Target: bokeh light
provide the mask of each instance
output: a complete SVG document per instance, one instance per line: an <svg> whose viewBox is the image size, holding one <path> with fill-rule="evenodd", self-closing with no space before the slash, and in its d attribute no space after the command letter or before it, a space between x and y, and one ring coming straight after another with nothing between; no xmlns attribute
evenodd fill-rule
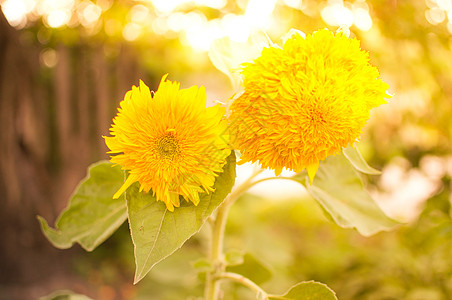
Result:
<svg viewBox="0 0 452 300"><path fill-rule="evenodd" d="M55 67L58 61L58 58L57 53L54 49L48 48L44 49L40 52L40 60L41 64L48 68L52 68Z"/></svg>
<svg viewBox="0 0 452 300"><path fill-rule="evenodd" d="M452 34L452 0L425 0L425 5L426 4L427 8L425 12L425 17L428 22L433 25L438 25L443 23L447 19L446 29Z"/></svg>
<svg viewBox="0 0 452 300"><path fill-rule="evenodd" d="M351 2L346 2L339 0L329 0L326 4L321 11L321 16L324 21L329 25L334 26L343 26L350 27L354 24L360 31L368 31L372 26L372 20L369 13L369 7L365 1L357 1L352 4Z"/></svg>
<svg viewBox="0 0 452 300"><path fill-rule="evenodd" d="M79 4L77 8L78 16L79 19L81 24L85 27L90 27L94 25L99 19L101 15L102 11L102 9L98 6L89 1L83 1L83 2Z"/></svg>
<svg viewBox="0 0 452 300"><path fill-rule="evenodd" d="M121 36L127 41L132 41L144 37L143 33L150 32L159 35L168 35L172 38L180 37L183 44L202 51L207 50L213 40L226 36L237 42L246 41L253 32L270 31L275 35L281 34L289 29L285 15L280 15L282 7L299 10L309 15L316 14L309 1L297 0L247 0L234 2L241 12L230 11L227 0L143 0L136 3L122 16L114 12L114 18L107 18L103 23L104 32L109 36ZM74 27L80 25L87 29L97 28L102 14L108 12L116 4L113 0L4 0L1 4L1 8L8 21L12 26L20 29L33 24L39 19L49 28ZM342 0L328 0L319 4L317 13L328 26L354 26L361 31L369 31L373 25L370 7L365 0L346 1ZM446 28L452 33L452 0L425 0L425 19L431 24L436 26L444 23ZM195 9L203 7L218 11L212 15L206 11ZM92 35L99 30L91 30Z"/></svg>
<svg viewBox="0 0 452 300"><path fill-rule="evenodd" d="M25 26L27 21L27 15L34 10L36 3L34 0L6 0L1 4L1 8L4 14L11 26L17 27L21 28Z"/></svg>

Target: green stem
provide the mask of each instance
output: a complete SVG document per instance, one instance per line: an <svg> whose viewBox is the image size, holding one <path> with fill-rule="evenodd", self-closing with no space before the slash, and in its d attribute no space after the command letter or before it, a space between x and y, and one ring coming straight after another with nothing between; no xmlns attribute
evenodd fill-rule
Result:
<svg viewBox="0 0 452 300"><path fill-rule="evenodd" d="M239 274L238 274L231 272L224 272L219 274L215 277L218 279L230 279L242 284L242 285L246 286L257 293L257 299L268 299L269 295L261 288L255 283L249 279Z"/></svg>
<svg viewBox="0 0 452 300"><path fill-rule="evenodd" d="M217 300L219 295L219 281L216 275L224 271L223 246L224 234L226 222L230 207L238 198L241 194L255 184L251 181L264 170L258 170L243 183L231 191L219 208L215 219L213 223L211 235L210 255L209 259L213 267L213 271L207 274L205 292L205 300Z"/></svg>
<svg viewBox="0 0 452 300"><path fill-rule="evenodd" d="M290 177L267 177L265 178L264 178L257 180L254 182L253 181L253 185L255 185L262 182L270 180L278 179L279 180L294 180Z"/></svg>

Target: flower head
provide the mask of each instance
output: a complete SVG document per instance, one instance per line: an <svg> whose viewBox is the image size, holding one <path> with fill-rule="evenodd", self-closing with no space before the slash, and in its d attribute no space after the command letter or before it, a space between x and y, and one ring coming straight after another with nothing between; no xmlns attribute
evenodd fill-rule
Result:
<svg viewBox="0 0 452 300"><path fill-rule="evenodd" d="M110 152L119 154L111 157L112 162L122 165L124 170L130 170L126 181L113 197L119 197L133 182L140 182L140 191L149 192L151 189L157 200L165 202L168 210L172 211L180 205L179 195L196 205L200 202L199 193L208 193L212 191L217 174L223 171L223 167L226 162L226 157L230 154L229 135L225 134L228 123L222 118L226 110L219 105L206 108L206 94L205 89L194 86L187 89L179 89L179 83L168 81L164 75L157 91L153 95L147 86L141 81L139 87L133 86L131 91L127 92L110 129L111 137L105 137L106 144L110 148Z"/></svg>
<svg viewBox="0 0 452 300"><path fill-rule="evenodd" d="M262 167L274 169L277 175L281 173L283 167L298 172L306 168L312 181L320 161L353 143L358 139L373 107L386 103L388 85L378 78L379 71L369 63L369 56L367 52L360 49L359 40L346 38L341 32L335 35L325 28L303 38L298 34L292 35L284 44L282 48L275 46L264 48L260 56L252 62L244 65L242 72L244 91L231 105L229 120L235 136L234 146L242 152L241 163L259 161Z"/></svg>

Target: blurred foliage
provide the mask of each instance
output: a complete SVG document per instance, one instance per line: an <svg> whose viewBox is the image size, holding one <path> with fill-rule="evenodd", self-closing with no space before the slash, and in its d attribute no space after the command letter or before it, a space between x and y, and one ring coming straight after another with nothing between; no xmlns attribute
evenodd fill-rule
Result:
<svg viewBox="0 0 452 300"><path fill-rule="evenodd" d="M383 181L387 167L394 165L403 157L404 175L413 170L420 171L423 179L434 183L433 192L421 199L422 213L411 222L391 232L383 232L366 239L353 230L342 229L327 221L312 200L274 201L252 197L243 197L232 210L227 230L226 250L245 249L264 262L273 273L273 277L262 286L271 293L283 293L295 283L304 280L314 280L326 283L337 293L339 299L372 299L443 300L452 299L452 223L451 219L452 135L452 50L451 20L432 24L426 17L427 13L441 1L431 0L366 0L373 26L369 31L361 31L355 26L351 27L352 34L360 40L363 48L369 50L372 62L379 68L382 79L390 85L390 92L394 94L389 103L374 111L359 146L370 165L383 169L383 177L369 177L369 183L390 194ZM149 26L145 26L139 37L131 42L123 38L122 28L130 21L129 13L134 5L141 4L148 8L153 20L160 17L149 1L113 0L109 9L104 11L98 25L90 29L80 25L71 27L51 28L38 17L17 32L22 45L39 48L40 73L39 84L49 86L54 79L51 75L58 60L56 48L63 45L75 53L101 47L104 58L117 66L119 54L126 49L139 63L139 68L147 78L160 78L165 72L186 85L203 83L220 100L226 100L233 92L225 76L214 70L205 52L194 49L175 32L158 33ZM202 252L207 236L204 229L173 255L160 263L136 287L131 284L133 276L133 249L127 226L125 223L113 237L91 253L83 253L73 258L73 270L88 281L94 299L150 299L183 299L189 296L201 297L203 287L191 263L206 254ZM309 32L325 27L335 30L335 26L329 25L321 17L322 8L334 2L306 0L296 9L278 2L273 13L280 25L277 29L269 29L268 34L275 42L279 42L280 35L292 27ZM241 14L245 12L247 1L229 1L223 9L216 9L191 5L177 10L183 13L193 12L205 15L206 21L221 17L229 13ZM252 299L254 295L243 287L233 283L223 283L226 292L225 299ZM437 167L432 169L427 158L436 158ZM115 86L115 79L109 79L110 86Z"/></svg>
<svg viewBox="0 0 452 300"><path fill-rule="evenodd" d="M226 250L245 249L251 253L246 255L252 262L247 269L244 264L228 268L242 274L249 275L261 268L267 269L254 280L263 282L262 287L273 294L283 293L298 281L313 280L326 283L336 292L338 299L345 300L359 299L368 300L378 299L441 300L451 299L452 295L452 221L450 214L450 205L445 194L441 193L429 200L418 220L390 232L380 233L369 238L362 237L354 230L341 228L326 219L318 205L311 199L298 199L274 201L247 195L241 198L232 209L226 233ZM73 261L80 275L90 279L91 284L99 289L97 299L102 299L102 291L108 287L124 299L195 299L202 296L203 284L196 275L194 262L204 255L203 251L208 235L206 227L179 250L159 264L133 289L130 283L133 276L133 252L127 226L123 225L113 237L92 253L84 253ZM225 300L253 299L254 294L244 287L224 280ZM256 267L255 256L265 265Z"/></svg>

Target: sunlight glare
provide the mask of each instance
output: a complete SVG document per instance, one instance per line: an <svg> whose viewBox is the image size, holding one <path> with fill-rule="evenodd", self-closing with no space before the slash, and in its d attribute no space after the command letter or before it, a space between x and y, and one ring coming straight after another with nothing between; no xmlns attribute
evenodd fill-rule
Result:
<svg viewBox="0 0 452 300"><path fill-rule="evenodd" d="M301 9L302 5L302 0L284 0L284 4L292 8L299 9Z"/></svg>
<svg viewBox="0 0 452 300"><path fill-rule="evenodd" d="M215 9L221 9L225 7L227 3L227 0L196 0L195 3L196 5L200 6L204 6L209 7Z"/></svg>
<svg viewBox="0 0 452 300"><path fill-rule="evenodd" d="M161 17L156 17L152 23L152 30L157 34L163 35L167 33L169 29L168 24L165 18Z"/></svg>
<svg viewBox="0 0 452 300"><path fill-rule="evenodd" d="M187 23L186 14L179 12L177 12L172 14L168 17L168 21L167 21L169 29L175 32L179 32L182 31Z"/></svg>
<svg viewBox="0 0 452 300"><path fill-rule="evenodd" d="M77 16L79 16L80 23L85 27L90 27L94 25L100 17L102 12L102 10L100 7L89 2L90 3L86 3L81 10L81 13Z"/></svg>
<svg viewBox="0 0 452 300"><path fill-rule="evenodd" d="M445 11L447 11L452 10L452 0L436 0L436 2L439 8Z"/></svg>
<svg viewBox="0 0 452 300"><path fill-rule="evenodd" d="M72 16L72 11L74 7L74 0L43 0L38 2L37 9L38 14L42 15L47 26L54 28L58 28L63 26L67 24L70 20Z"/></svg>
<svg viewBox="0 0 452 300"><path fill-rule="evenodd" d="M170 0L172 1L164 0L151 0L152 3L155 8L162 13L164 13L168 14L172 12L180 5L186 2L189 2L186 0Z"/></svg>
<svg viewBox="0 0 452 300"><path fill-rule="evenodd" d="M435 7L430 9L425 12L425 16L427 20L430 24L435 25L442 23L445 19L446 15L444 11L438 7Z"/></svg>
<svg viewBox="0 0 452 300"><path fill-rule="evenodd" d="M354 22L356 26L359 29L363 31L369 31L372 26L372 20L370 16L368 11L362 8L358 8L353 10L354 16Z"/></svg>
<svg viewBox="0 0 452 300"><path fill-rule="evenodd" d="M27 18L26 19L27 14L33 10L35 6L35 2L32 0L6 0L1 4L1 8L9 24L14 27L22 27L25 25Z"/></svg>
<svg viewBox="0 0 452 300"><path fill-rule="evenodd" d="M324 21L328 24L332 26L339 26L344 25L350 28L353 24L354 19L354 15L352 11L341 3L334 3L323 8L321 12L321 16Z"/></svg>
<svg viewBox="0 0 452 300"><path fill-rule="evenodd" d="M139 24L145 23L150 17L149 10L146 6L139 4L132 7L128 15L128 16L132 22Z"/></svg>
<svg viewBox="0 0 452 300"><path fill-rule="evenodd" d="M53 28L58 28L63 26L68 23L71 17L71 11L60 9L58 10L53 10L49 12L45 19L48 25Z"/></svg>
<svg viewBox="0 0 452 300"><path fill-rule="evenodd" d="M247 21L246 17L233 14L226 14L221 21L222 27L225 33L232 41L239 42L245 42L248 38L251 33L251 29Z"/></svg>
<svg viewBox="0 0 452 300"><path fill-rule="evenodd" d="M129 23L125 25L122 32L123 34L124 39L125 39L128 41L133 41L137 39L140 36L141 32L141 28L138 24L134 23Z"/></svg>
<svg viewBox="0 0 452 300"><path fill-rule="evenodd" d="M60 10L72 10L74 6L75 5L74 0L40 0L42 1L38 1L37 10L38 14L43 15L48 15L51 11Z"/></svg>
<svg viewBox="0 0 452 300"><path fill-rule="evenodd" d="M196 50L204 51L208 50L211 44L221 33L221 29L218 21L208 21L204 15L200 13L191 12L185 16L188 17L186 25L185 34L186 43Z"/></svg>
<svg viewBox="0 0 452 300"><path fill-rule="evenodd" d="M277 0L249 0L248 5L246 9L245 16L251 27L261 29L267 29L271 23L272 14Z"/></svg>

